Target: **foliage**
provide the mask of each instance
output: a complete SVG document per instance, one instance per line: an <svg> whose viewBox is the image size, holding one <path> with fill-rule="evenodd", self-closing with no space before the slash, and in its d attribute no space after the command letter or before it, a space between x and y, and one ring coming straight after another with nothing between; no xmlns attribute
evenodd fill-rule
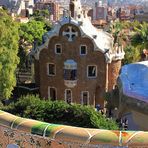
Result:
<svg viewBox="0 0 148 148"><path fill-rule="evenodd" d="M34 45L37 46L41 44L42 42L42 38L43 34L48 30L44 29L45 28L45 24L43 22L39 21L32 20L27 23L24 23L20 24L19 33L20 38L19 45L19 51L18 55L20 58L20 67L22 67L22 65L26 62L27 56L29 52L29 50L31 50Z"/></svg>
<svg viewBox="0 0 148 148"><path fill-rule="evenodd" d="M116 43L117 42L120 46L120 44L124 45L125 56L123 60L123 64L127 64L140 61L141 59L141 54L143 49L148 49L148 23L145 22L141 23L140 23L137 21L129 22L131 21L125 21L121 22L117 20L118 21L113 22L110 27L110 34L111 32L114 38L114 43ZM125 34L128 33L129 31L129 34Z"/></svg>
<svg viewBox="0 0 148 148"><path fill-rule="evenodd" d="M68 125L84 127L95 128L112 129L116 129L118 128L116 124L113 120L109 119L107 119L95 110L93 107L89 106L84 106L76 104L74 104L70 105L62 101L54 101L54 102L47 100L49 101L42 100L37 96L28 96L24 97L21 97L18 102L10 104L10 105L2 109L4 110L23 117L36 119L37 120L45 121L46 122L60 124L64 124Z"/></svg>
<svg viewBox="0 0 148 148"><path fill-rule="evenodd" d="M43 22L45 24L44 29L48 30L47 31L51 30L51 23L49 19L50 14L48 10L46 9L44 10L35 10L31 18L32 19L34 20Z"/></svg>
<svg viewBox="0 0 148 148"><path fill-rule="evenodd" d="M7 12L1 9L0 12L0 95L5 98L9 98L11 96L11 92L16 84L15 72L17 65L19 62L19 58L17 57L18 49L18 42L19 38L18 31L18 27L17 23L13 21L11 17L7 14Z"/></svg>
<svg viewBox="0 0 148 148"><path fill-rule="evenodd" d="M132 63L137 62L139 61L141 57L140 56L140 50L137 48L131 45L130 45L128 46L127 46L124 48L125 54L123 61L123 64L128 64Z"/></svg>
<svg viewBox="0 0 148 148"><path fill-rule="evenodd" d="M30 20L32 21L30 21L27 23L22 23L20 26L19 34L20 36L21 42L22 40L24 44L25 43L31 44L35 41L38 41L38 44L41 44L42 40L42 38L43 34L47 31L44 29L44 23L40 21Z"/></svg>
<svg viewBox="0 0 148 148"><path fill-rule="evenodd" d="M114 44L117 43L121 42L120 41L120 36L119 38L122 28L123 30L123 25L122 24L119 20L114 22L110 25L109 32L113 35L114 39Z"/></svg>
<svg viewBox="0 0 148 148"><path fill-rule="evenodd" d="M141 24L139 24L139 26L134 27L135 34L132 36L132 45L135 46L139 46L139 49L143 50L144 49L148 49L148 23L144 22Z"/></svg>
<svg viewBox="0 0 148 148"><path fill-rule="evenodd" d="M34 19L38 21L44 21L44 18L48 18L49 16L50 15L48 10L46 9L44 10L35 10L33 14Z"/></svg>
<svg viewBox="0 0 148 148"><path fill-rule="evenodd" d="M125 24L128 26L126 27L130 27L131 34L130 39L131 42L128 44L127 45L124 49L125 53L125 56L123 60L123 64L127 64L140 61L141 60L141 56L143 49L148 49L148 23L145 22L141 23L137 22L139 21L135 21L133 22L129 22L129 24Z"/></svg>
<svg viewBox="0 0 148 148"><path fill-rule="evenodd" d="M3 107L4 109L4 106L1 100L0 103L0 111Z"/></svg>

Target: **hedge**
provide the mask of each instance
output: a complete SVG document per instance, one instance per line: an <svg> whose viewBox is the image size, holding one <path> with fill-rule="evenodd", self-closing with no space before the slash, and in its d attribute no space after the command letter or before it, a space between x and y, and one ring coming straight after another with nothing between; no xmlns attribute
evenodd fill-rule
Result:
<svg viewBox="0 0 148 148"><path fill-rule="evenodd" d="M89 128L94 128L111 129L113 130L118 129L116 122L111 119L108 119L94 109L93 107L89 106L84 106L77 104L71 104L73 105L68 104L63 101L53 101L41 99L40 100L39 96L27 95L29 96L22 96L17 102L9 104L9 105L2 108L3 110L19 116L27 118L31 118L37 120L43 121L51 123L60 124L70 125L75 126Z"/></svg>

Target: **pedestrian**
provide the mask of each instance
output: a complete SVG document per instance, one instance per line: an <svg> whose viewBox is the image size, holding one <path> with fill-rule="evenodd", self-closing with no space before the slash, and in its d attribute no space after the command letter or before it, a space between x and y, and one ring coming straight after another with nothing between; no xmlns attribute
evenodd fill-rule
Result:
<svg viewBox="0 0 148 148"><path fill-rule="evenodd" d="M128 128L128 120L129 119L125 118L124 123L125 123L124 128L126 131Z"/></svg>
<svg viewBox="0 0 148 148"><path fill-rule="evenodd" d="M97 111L99 111L101 106L99 105L101 104L97 104L96 107Z"/></svg>

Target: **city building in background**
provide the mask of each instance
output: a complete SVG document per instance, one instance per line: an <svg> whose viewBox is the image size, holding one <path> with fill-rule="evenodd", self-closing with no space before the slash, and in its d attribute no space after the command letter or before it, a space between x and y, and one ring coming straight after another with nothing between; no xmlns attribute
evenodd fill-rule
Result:
<svg viewBox="0 0 148 148"><path fill-rule="evenodd" d="M47 9L48 10L50 15L50 19L51 21L55 21L59 20L60 14L60 4L55 2L56 1L44 0L39 0L41 1L37 1L35 4L34 10L46 10Z"/></svg>
<svg viewBox="0 0 148 148"><path fill-rule="evenodd" d="M24 17L29 15L32 14L33 14L34 0L1 0L0 3L0 5L6 7L8 10L9 11L13 14L16 15L20 15L24 16Z"/></svg>

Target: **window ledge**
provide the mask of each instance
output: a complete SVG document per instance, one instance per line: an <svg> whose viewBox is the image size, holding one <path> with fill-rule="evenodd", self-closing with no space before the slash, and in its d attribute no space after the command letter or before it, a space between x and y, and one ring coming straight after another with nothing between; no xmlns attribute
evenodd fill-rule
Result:
<svg viewBox="0 0 148 148"><path fill-rule="evenodd" d="M98 76L92 77L87 76L87 78L92 79L96 79L97 77Z"/></svg>
<svg viewBox="0 0 148 148"><path fill-rule="evenodd" d="M49 74L46 76L53 77L56 75L52 75L50 74L49 76Z"/></svg>

